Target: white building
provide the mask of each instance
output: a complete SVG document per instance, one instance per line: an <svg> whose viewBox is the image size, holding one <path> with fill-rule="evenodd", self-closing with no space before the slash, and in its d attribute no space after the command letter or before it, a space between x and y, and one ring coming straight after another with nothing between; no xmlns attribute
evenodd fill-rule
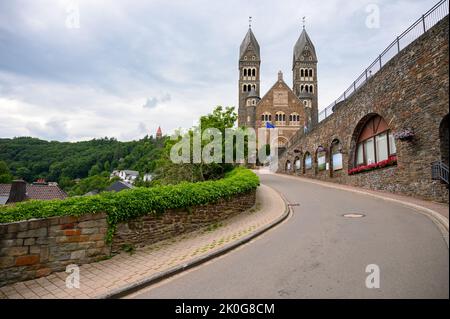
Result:
<svg viewBox="0 0 450 319"><path fill-rule="evenodd" d="M111 173L110 177L112 178L116 176L120 178L123 181L133 184L136 179L138 178L139 174L139 172L138 171L130 170L115 170Z"/></svg>

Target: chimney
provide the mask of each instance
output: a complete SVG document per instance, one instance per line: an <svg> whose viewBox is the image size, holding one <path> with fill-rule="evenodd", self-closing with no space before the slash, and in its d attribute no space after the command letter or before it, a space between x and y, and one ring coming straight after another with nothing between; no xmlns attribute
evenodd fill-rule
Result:
<svg viewBox="0 0 450 319"><path fill-rule="evenodd" d="M26 182L23 180L14 180L12 183L9 196L8 203L20 202L25 200L27 199L26 190Z"/></svg>

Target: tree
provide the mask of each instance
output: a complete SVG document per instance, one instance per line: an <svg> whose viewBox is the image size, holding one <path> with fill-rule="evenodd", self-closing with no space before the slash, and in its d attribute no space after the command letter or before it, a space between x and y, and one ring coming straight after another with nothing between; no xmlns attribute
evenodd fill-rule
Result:
<svg viewBox="0 0 450 319"><path fill-rule="evenodd" d="M33 182L32 177L30 170L26 167L19 167L16 171L16 176L21 179L25 180L29 182Z"/></svg>
<svg viewBox="0 0 450 319"><path fill-rule="evenodd" d="M237 119L237 115L232 107L225 107L217 106L213 112L200 118L200 126L194 127L184 134L185 138L189 137L191 154L190 155L190 163L184 163L180 164L172 162L170 158L170 152L172 148L183 137L179 136L179 140L166 140L164 149L161 155L160 160L156 162L155 177L162 184L173 184L185 181L193 182L221 178L226 172L231 170L234 165L230 163L225 163L225 153L222 151L222 158L218 162L206 163L201 159L200 163L194 163L193 158L193 139L195 134L202 136L205 131L210 128L218 129L221 133L222 140L218 142L224 151L225 147L225 130L233 127ZM200 141L202 152L206 150L205 147L212 141L207 139Z"/></svg>
<svg viewBox="0 0 450 319"><path fill-rule="evenodd" d="M7 165L4 161L0 161L0 183L10 183L12 180L12 176L9 169Z"/></svg>

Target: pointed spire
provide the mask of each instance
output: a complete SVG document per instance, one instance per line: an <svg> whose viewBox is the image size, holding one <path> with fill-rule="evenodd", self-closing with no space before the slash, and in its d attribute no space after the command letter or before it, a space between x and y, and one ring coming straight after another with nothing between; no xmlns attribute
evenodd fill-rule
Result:
<svg viewBox="0 0 450 319"><path fill-rule="evenodd" d="M241 60L249 47L251 45L255 53L257 59L259 60L260 56L260 48L255 36L254 35L251 28L252 18L250 15L249 20L249 28L246 35L243 40L240 46L240 50L239 57Z"/></svg>
<svg viewBox="0 0 450 319"><path fill-rule="evenodd" d="M159 125L156 133L156 138L161 138L162 136L162 131L160 126Z"/></svg>
<svg viewBox="0 0 450 319"><path fill-rule="evenodd" d="M305 30L305 22L306 18L307 17L303 16L302 21L303 26L303 30Z"/></svg>
<svg viewBox="0 0 450 319"><path fill-rule="evenodd" d="M310 61L317 62L317 58L314 45L313 44L305 28L305 17L303 17L303 28L301 33L294 47L293 58L294 65L296 61L299 60L304 50L305 52L306 46L310 54L310 57L312 57L312 60L307 59Z"/></svg>

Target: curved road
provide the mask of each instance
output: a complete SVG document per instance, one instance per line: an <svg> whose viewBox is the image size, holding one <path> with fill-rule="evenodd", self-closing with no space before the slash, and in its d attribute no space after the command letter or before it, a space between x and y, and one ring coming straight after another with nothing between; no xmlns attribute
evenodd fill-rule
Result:
<svg viewBox="0 0 450 319"><path fill-rule="evenodd" d="M430 219L414 210L398 204L343 190L334 189L277 175L261 175L261 182L279 191L292 203L300 203L299 207L293 207L293 214L286 221L247 244L221 257L153 286L142 289L129 297L136 298L449 298L449 250L439 230ZM366 267L370 264L377 264L380 270L380 288L370 289L366 288ZM361 213L367 215L362 218L343 218L345 213Z"/></svg>

